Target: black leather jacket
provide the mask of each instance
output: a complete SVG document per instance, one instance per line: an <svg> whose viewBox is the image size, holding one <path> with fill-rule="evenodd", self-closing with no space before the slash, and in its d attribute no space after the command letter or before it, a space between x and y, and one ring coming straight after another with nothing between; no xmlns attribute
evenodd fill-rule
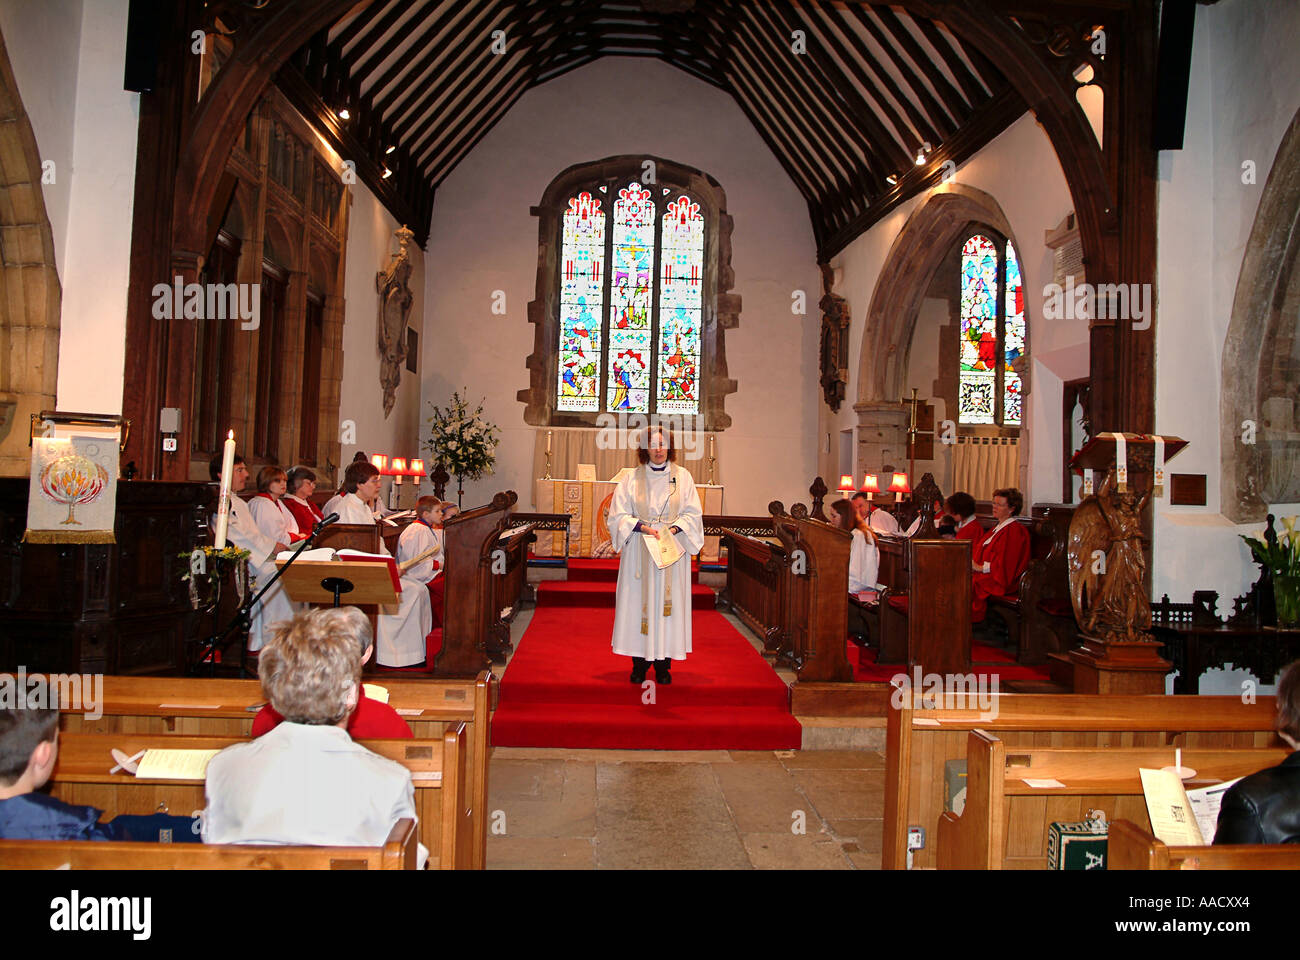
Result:
<svg viewBox="0 0 1300 960"><path fill-rule="evenodd" d="M1300 751L1291 753L1280 765L1248 776L1232 787L1222 798L1214 844L1269 844L1300 843Z"/></svg>

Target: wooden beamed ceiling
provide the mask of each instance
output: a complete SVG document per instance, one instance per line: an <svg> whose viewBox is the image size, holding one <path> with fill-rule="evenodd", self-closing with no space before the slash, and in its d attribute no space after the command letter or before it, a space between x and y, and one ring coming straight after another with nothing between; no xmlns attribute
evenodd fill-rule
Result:
<svg viewBox="0 0 1300 960"><path fill-rule="evenodd" d="M374 0L313 37L279 72L280 87L319 125L398 219L409 224L424 244L436 189L527 89L605 56L653 56L733 96L807 202L821 259L830 257L898 203L941 177L943 163L968 158L1026 110L1024 101L982 51L954 35L942 22L922 15L926 4L882 4L820 0L550 0Z"/></svg>

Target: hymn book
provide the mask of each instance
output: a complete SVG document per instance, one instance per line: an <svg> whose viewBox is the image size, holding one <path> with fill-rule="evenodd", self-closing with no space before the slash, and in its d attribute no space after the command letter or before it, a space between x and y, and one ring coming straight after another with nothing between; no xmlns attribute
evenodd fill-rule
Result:
<svg viewBox="0 0 1300 960"><path fill-rule="evenodd" d="M1158 839L1170 846L1207 845L1213 843L1222 797L1240 778L1189 791L1172 769L1157 770L1141 768L1140 773L1153 834Z"/></svg>

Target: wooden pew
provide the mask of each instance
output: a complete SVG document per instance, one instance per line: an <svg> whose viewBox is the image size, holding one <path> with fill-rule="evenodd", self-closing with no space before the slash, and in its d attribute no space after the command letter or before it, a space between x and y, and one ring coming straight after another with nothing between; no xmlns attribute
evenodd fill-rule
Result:
<svg viewBox="0 0 1300 960"><path fill-rule="evenodd" d="M82 733L144 735L182 734L191 736L248 737L256 711L266 702L258 680L107 676L103 678L102 717L90 721L79 711L63 710L60 724L65 735ZM467 723L466 743L467 791L473 811L473 869L485 868L490 721L493 675L487 670L472 680L407 678L385 674L380 682L389 692L389 704L406 719L416 739L437 739L456 724Z"/></svg>
<svg viewBox="0 0 1300 960"><path fill-rule="evenodd" d="M525 595L527 586L527 555L529 542L534 539L532 523L521 526L512 526L500 533L493 549L490 571L490 585L492 590L488 634L488 653L495 662L504 663L512 648L510 637L510 623L514 618Z"/></svg>
<svg viewBox="0 0 1300 960"><path fill-rule="evenodd" d="M877 538L881 558L879 580L887 586L880 599L880 662L919 666L927 673L964 673L970 670L971 548L968 540L890 538L882 536Z"/></svg>
<svg viewBox="0 0 1300 960"><path fill-rule="evenodd" d="M173 843L23 840L0 840L0 869L181 870L415 870L417 861L417 828L412 818L402 818L394 825L383 847L342 846L244 845Z"/></svg>
<svg viewBox="0 0 1300 960"><path fill-rule="evenodd" d="M1128 820L1121 819L1111 823L1108 830L1107 870L1300 870L1300 844L1195 846L1169 846L1156 838L1149 831Z"/></svg>
<svg viewBox="0 0 1300 960"><path fill-rule="evenodd" d="M948 811L940 816L935 836L938 869L990 869L1042 867L1042 862L1007 855L1035 839L1044 844L1050 821L1081 821L1089 808L1101 809L1110 820L1121 816L1149 827L1139 768L1159 768L1172 762L1171 752L1168 748L1096 747L1013 747L1011 753L1000 739L979 728L968 733L966 804L960 817ZM1183 750L1183 763L1197 771L1197 779L1184 781L1190 789L1247 775L1279 763L1291 752L1285 748ZM1063 786L1043 788L1029 786L1024 778L1056 780Z"/></svg>
<svg viewBox="0 0 1300 960"><path fill-rule="evenodd" d="M853 675L844 650L847 636L849 533L800 513L785 516L779 503L771 504L774 530L788 559L790 573L780 581L785 584L783 640L777 659L787 659L796 668L798 681L851 681Z"/></svg>
<svg viewBox="0 0 1300 960"><path fill-rule="evenodd" d="M726 586L718 598L720 605L725 605L763 641L765 652L774 654L781 650L786 636L785 604L789 590L789 555L780 543L762 539L724 528L721 535L728 554Z"/></svg>
<svg viewBox="0 0 1300 960"><path fill-rule="evenodd" d="M492 628L499 620L500 608L493 608L496 591L493 581L493 554L498 546L498 539L508 526L511 509L518 499L514 491L495 494L491 503L460 513L445 525L444 553L445 603L442 646L435 659L432 674L443 677L472 677L490 668L489 643Z"/></svg>
<svg viewBox="0 0 1300 960"><path fill-rule="evenodd" d="M205 807L205 789L203 780L145 780L124 772L109 774L113 765L112 748L132 755L147 748L219 750L245 740L241 738L170 735L134 735L120 734L68 734L61 736L58 759L50 783L50 795L69 803L96 806L109 818L121 814L152 814L163 804L176 815L188 815ZM359 742L373 752L402 764L412 772L419 837L430 852L430 866L445 869L472 869L474 857L473 815L466 783L465 724L461 723L434 740L368 740Z"/></svg>
<svg viewBox="0 0 1300 960"><path fill-rule="evenodd" d="M907 860L907 826L922 825L932 835L943 808L945 762L966 758L968 732L979 727L999 737L1010 749L1055 746L1092 747L1162 747L1170 757L1174 741L1184 748L1246 748L1276 745L1274 698L1261 696L1256 703L1243 703L1239 697L1110 696L1021 694L1000 694L996 700L997 717L982 716L979 709L891 709L887 711L885 795L882 856L883 869L905 869ZM934 867L933 839L926 848L914 852L915 868ZM1009 851L1017 858L1035 859L1044 856L1036 838L1025 847Z"/></svg>
<svg viewBox="0 0 1300 960"><path fill-rule="evenodd" d="M1031 559L1019 582L1015 598L997 597L989 599L989 612L1003 618L1011 638L1017 645L1017 661L1026 664L1044 663L1050 653L1064 653L1076 645L1078 637L1069 590L1067 552L1069 527L1075 508L1071 506L1049 506L1038 517L1018 518L1030 531Z"/></svg>

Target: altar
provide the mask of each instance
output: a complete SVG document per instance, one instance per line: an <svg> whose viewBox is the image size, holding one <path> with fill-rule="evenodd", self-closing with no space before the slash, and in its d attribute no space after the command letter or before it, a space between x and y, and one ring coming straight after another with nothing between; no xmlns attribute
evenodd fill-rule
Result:
<svg viewBox="0 0 1300 960"><path fill-rule="evenodd" d="M570 514L569 557L613 557L617 555L612 546L607 527L608 510L616 484L612 480L602 481L550 479L537 479L535 485L534 508L541 513L566 513ZM723 485L696 484L704 515L723 514ZM564 533L538 531L535 552L538 557L561 556L564 551ZM702 563L717 563L719 556L720 536L706 536L700 556Z"/></svg>

